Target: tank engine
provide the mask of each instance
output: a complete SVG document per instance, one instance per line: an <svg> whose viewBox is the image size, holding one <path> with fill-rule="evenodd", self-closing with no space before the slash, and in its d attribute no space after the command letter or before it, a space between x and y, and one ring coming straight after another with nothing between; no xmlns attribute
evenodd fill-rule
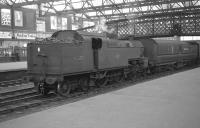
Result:
<svg viewBox="0 0 200 128"><path fill-rule="evenodd" d="M73 89L80 88L86 90L90 86L102 86L107 84L107 82L116 81L120 81L124 77L132 77L138 73L145 72L148 68L148 59L144 57L144 47L140 41L124 41L88 36L83 36L79 33L75 31L70 30L60 31L53 34L51 38L46 39L42 41L38 41L28 44L27 49L27 56L28 72L32 77L35 86L41 94L45 95L52 90L66 97Z"/></svg>

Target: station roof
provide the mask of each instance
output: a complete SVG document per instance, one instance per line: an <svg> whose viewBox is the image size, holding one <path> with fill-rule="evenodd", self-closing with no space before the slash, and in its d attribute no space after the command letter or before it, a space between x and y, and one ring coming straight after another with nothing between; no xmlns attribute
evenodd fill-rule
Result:
<svg viewBox="0 0 200 128"><path fill-rule="evenodd" d="M98 18L105 18L107 21L119 19L126 19L152 14L158 14L162 13L163 14L168 12L177 11L181 11L191 9L199 10L200 8L200 0L1 0L0 3L0 8L9 7L17 8L24 7L38 9L38 6L42 11L42 15L44 16L49 14L48 12L54 13L56 15L72 15L77 17L81 17L83 20L90 21L95 21L100 19Z"/></svg>

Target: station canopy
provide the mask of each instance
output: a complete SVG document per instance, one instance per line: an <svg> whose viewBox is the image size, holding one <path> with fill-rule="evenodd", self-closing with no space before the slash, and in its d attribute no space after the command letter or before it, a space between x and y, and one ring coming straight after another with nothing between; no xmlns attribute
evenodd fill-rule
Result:
<svg viewBox="0 0 200 128"><path fill-rule="evenodd" d="M49 13L52 13L56 15L71 15L84 21L96 21L103 18L107 21L122 19L126 19L133 18L138 16L152 14L161 13L165 13L171 11L175 11L187 8L199 8L200 2L199 0L0 0L0 8L7 7L20 8L18 7L32 8L37 10L41 10L41 15L44 16L49 15Z"/></svg>

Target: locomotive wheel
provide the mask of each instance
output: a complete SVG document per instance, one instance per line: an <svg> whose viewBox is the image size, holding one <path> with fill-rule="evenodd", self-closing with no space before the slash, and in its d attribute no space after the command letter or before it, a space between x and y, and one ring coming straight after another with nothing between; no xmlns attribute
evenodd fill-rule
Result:
<svg viewBox="0 0 200 128"><path fill-rule="evenodd" d="M115 82L122 82L124 80L124 76L122 74L115 77Z"/></svg>
<svg viewBox="0 0 200 128"><path fill-rule="evenodd" d="M135 73L131 73L128 75L128 79L134 82L136 81L137 77Z"/></svg>
<svg viewBox="0 0 200 128"><path fill-rule="evenodd" d="M80 86L83 91L88 91L89 87L89 82L88 78L83 78L79 80L79 82Z"/></svg>
<svg viewBox="0 0 200 128"><path fill-rule="evenodd" d="M108 79L106 77L99 79L95 80L95 84L97 87L101 87L105 86L108 82Z"/></svg>
<svg viewBox="0 0 200 128"><path fill-rule="evenodd" d="M58 94L62 95L60 96L65 96L66 97L70 94L71 90L71 85L66 81L63 82L58 84L57 89Z"/></svg>

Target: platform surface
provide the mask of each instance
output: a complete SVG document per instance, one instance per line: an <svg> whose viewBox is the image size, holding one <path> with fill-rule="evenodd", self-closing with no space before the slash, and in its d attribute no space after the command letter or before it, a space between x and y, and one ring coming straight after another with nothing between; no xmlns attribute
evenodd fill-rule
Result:
<svg viewBox="0 0 200 128"><path fill-rule="evenodd" d="M16 70L27 69L27 62L25 61L23 62L14 62L4 63L0 63L0 72L9 71Z"/></svg>
<svg viewBox="0 0 200 128"><path fill-rule="evenodd" d="M39 112L35 113L11 120L4 122L0 123L0 128L200 128L200 68L192 70L149 81L119 90L105 94L93 97L77 102L64 105Z"/></svg>

